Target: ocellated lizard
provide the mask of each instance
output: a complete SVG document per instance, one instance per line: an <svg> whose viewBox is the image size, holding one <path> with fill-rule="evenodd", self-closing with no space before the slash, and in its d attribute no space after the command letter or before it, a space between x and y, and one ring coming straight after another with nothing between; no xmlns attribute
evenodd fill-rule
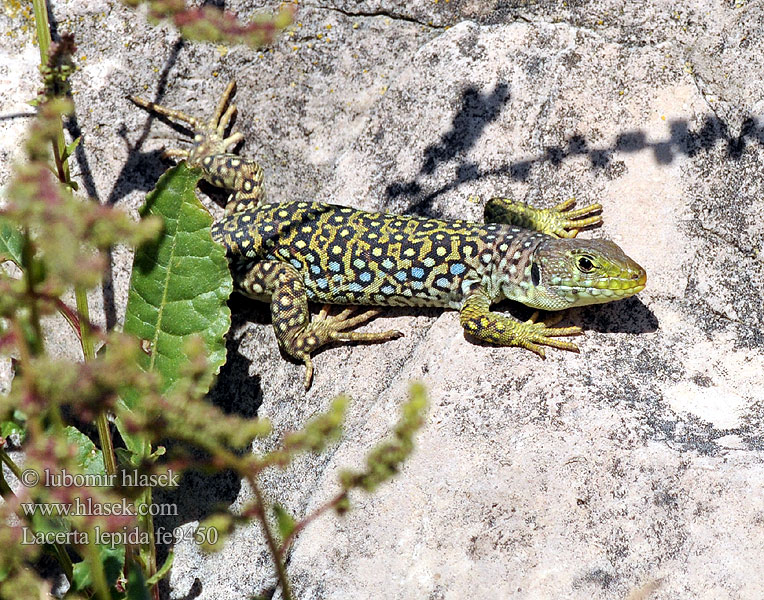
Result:
<svg viewBox="0 0 764 600"><path fill-rule="evenodd" d="M522 323L490 310L491 305L505 298L539 309L552 310L611 301L634 295L646 286L646 272L611 241L574 239L578 229L601 222L599 203L571 211L572 200L548 209L538 209L504 198L493 198L485 207L485 224L366 212L348 207L305 201L264 204L263 170L257 163L226 151L244 138L240 133L224 136L236 106L228 104L236 84L232 82L226 89L208 125L189 115L134 97L138 105L191 126L195 134L192 150L167 150L164 155L187 160L188 166L200 168L206 181L231 191L224 218L212 226L212 237L226 247L237 290L253 298L270 302L273 326L280 348L306 365L305 388L310 387L313 371L311 353L333 341L384 341L402 336L398 331L363 333L348 331L376 316L380 309L372 309L354 317L350 308L331 318L326 307L311 322L308 301L346 305L389 306L433 306L459 309L462 328L474 338L503 346L522 346L544 357L543 345L578 351L572 342L556 338L582 333L579 327L554 328L536 320L537 314Z"/></svg>

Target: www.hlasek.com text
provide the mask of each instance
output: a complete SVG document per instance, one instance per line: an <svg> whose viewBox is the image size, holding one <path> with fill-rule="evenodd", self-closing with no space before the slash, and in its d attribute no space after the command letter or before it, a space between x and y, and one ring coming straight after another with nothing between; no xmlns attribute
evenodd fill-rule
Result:
<svg viewBox="0 0 764 600"><path fill-rule="evenodd" d="M113 516L178 516L178 506L173 503L148 503L134 504L123 498L118 502L102 502L89 497L83 498L75 497L71 503L21 503L21 507L25 515L30 516L35 515L64 517L85 516L106 517Z"/></svg>

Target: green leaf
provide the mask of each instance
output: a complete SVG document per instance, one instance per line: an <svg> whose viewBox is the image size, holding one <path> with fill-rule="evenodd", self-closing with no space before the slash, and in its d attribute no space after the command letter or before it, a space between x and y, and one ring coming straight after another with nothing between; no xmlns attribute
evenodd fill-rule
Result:
<svg viewBox="0 0 764 600"><path fill-rule="evenodd" d="M26 435L26 431L24 426L14 421L4 421L0 423L0 437L7 438L14 434L18 435L21 441L23 441Z"/></svg>
<svg viewBox="0 0 764 600"><path fill-rule="evenodd" d="M71 144L66 145L61 160L65 161L72 155L79 144L83 136L79 136L70 143Z"/></svg>
<svg viewBox="0 0 764 600"><path fill-rule="evenodd" d="M143 573L137 565L133 564L129 570L127 582L127 600L151 600L149 592Z"/></svg>
<svg viewBox="0 0 764 600"><path fill-rule="evenodd" d="M97 547L100 559L106 576L107 582L110 587L114 586L121 572L125 557L125 549L124 545L115 545L114 547L99 544ZM92 570L91 566L87 560L77 563L73 565L73 577L70 592L81 591L92 585Z"/></svg>
<svg viewBox="0 0 764 600"><path fill-rule="evenodd" d="M106 472L102 455L102 451L96 448L93 442L88 437L73 426L67 426L64 430L67 441L77 446L77 462L83 468L83 472L87 474L105 474Z"/></svg>
<svg viewBox="0 0 764 600"><path fill-rule="evenodd" d="M275 503L272 508L277 520L279 532L282 540L285 540L294 530L296 523L295 519L279 504Z"/></svg>
<svg viewBox="0 0 764 600"><path fill-rule="evenodd" d="M117 416L115 423L126 446L125 450L121 448L114 449L120 465L124 468L129 467L138 468L146 457L150 455L151 451L150 443L141 435L132 433L124 426L121 419ZM126 404L120 399L119 401L120 405ZM119 410L129 410L124 407Z"/></svg>
<svg viewBox="0 0 764 600"><path fill-rule="evenodd" d="M11 223L7 218L0 216L0 262L10 260L20 266L22 265L23 236Z"/></svg>
<svg viewBox="0 0 764 600"><path fill-rule="evenodd" d="M136 251L126 313L124 330L146 341L147 351L141 358L142 366L146 371L157 371L162 375L165 391L178 381L187 362L183 346L193 336L201 336L206 346L208 360L211 368L205 385L209 385L225 361L225 335L230 325L230 312L226 303L232 291L232 282L223 248L212 240L210 234L211 217L196 197L194 190L200 177L199 170L190 170L183 163L164 174L149 195L141 212L141 216L157 215L164 220L165 231L155 243L145 245ZM130 408L136 408L127 397L126 402Z"/></svg>

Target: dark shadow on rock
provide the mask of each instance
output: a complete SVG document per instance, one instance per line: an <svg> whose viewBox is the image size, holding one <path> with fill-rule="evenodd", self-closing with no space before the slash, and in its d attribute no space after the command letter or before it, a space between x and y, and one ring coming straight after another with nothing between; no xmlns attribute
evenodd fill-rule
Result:
<svg viewBox="0 0 764 600"><path fill-rule="evenodd" d="M584 335L589 331L594 331L602 333L627 333L635 335L656 331L658 327L658 321L653 312L636 297L632 297L624 300L600 305L581 307L562 311L562 320L553 327L580 326ZM492 311L507 314L519 322L528 320L536 310L517 302L505 300L492 307ZM464 338L475 345L484 346L496 346L489 343L484 342L464 332ZM546 312L542 311L538 320L548 322L561 313L554 311ZM574 342L581 336L573 336L568 339Z"/></svg>
<svg viewBox="0 0 764 600"><path fill-rule="evenodd" d="M572 311L571 319L574 324L580 326L585 331L589 330L604 333L622 333L637 334L653 332L658 329L659 322L654 312L637 297L632 297L626 299L604 304L581 307Z"/></svg>
<svg viewBox="0 0 764 600"><path fill-rule="evenodd" d="M764 126L751 116L743 120L739 136L730 136L730 126L716 115L708 115L698 127L691 129L687 120L677 119L668 122L669 135L663 140L648 141L646 132L638 130L619 133L611 145L594 147L580 134L573 134L559 144L547 146L538 156L509 162L492 169L482 169L477 165L464 159L466 152L475 145L487 124L496 119L509 99L509 86L500 82L492 92L484 93L474 87L469 87L462 92L460 108L452 120L452 127L438 141L425 148L421 161L422 165L416 176L410 181L393 181L386 186L387 200L408 199L410 213L431 216L430 209L432 202L441 195L466 183L494 176L504 176L516 181L526 181L534 169L546 163L558 167L566 159L577 156L588 156L591 170L608 172L616 152L632 153L647 150L652 152L657 164L670 164L679 156L694 156L701 152L709 152L721 141L724 145L726 156L731 160L739 160L748 144L764 145ZM436 186L427 183L439 165L459 159L454 179Z"/></svg>
<svg viewBox="0 0 764 600"><path fill-rule="evenodd" d="M439 143L426 147L424 154L424 161L420 172L424 174L430 174L434 172L440 163L449 161L456 157L465 153L471 148L480 137L485 127L499 116L501 110L509 99L508 85L500 82L491 93L483 94L475 87L469 87L462 93L461 106L453 119L451 129L443 135Z"/></svg>
<svg viewBox="0 0 764 600"><path fill-rule="evenodd" d="M229 335L226 342L227 354L227 359L220 372L214 386L208 394L208 399L226 414L233 414L246 419L252 419L256 418L263 399L259 374L250 375L252 362L240 352L241 340ZM244 322L244 318L238 314L233 314L231 331L235 331Z"/></svg>
<svg viewBox="0 0 764 600"><path fill-rule="evenodd" d="M152 188L164 169L158 152L142 153L140 149L147 138L152 120L148 118L138 139L132 145L127 139L127 132L123 125L119 133L128 147L127 160L120 171L111 190L104 203L110 207L120 199L135 189L147 192ZM75 150L74 157L80 169L82 182L88 196L101 203L97 190L93 173L84 145L80 143ZM111 267L106 272L102 284L103 303L107 330L112 330L117 324L117 314L114 296L114 285ZM165 90L170 69L175 63L184 43L179 39L174 45L159 78L157 97L161 97ZM66 121L67 129L73 140L82 134L76 113ZM107 254L108 265L112 265L112 254L109 250Z"/></svg>
<svg viewBox="0 0 764 600"><path fill-rule="evenodd" d="M188 593L177 600L194 600L202 594L203 586L199 578L195 578L193 583ZM170 598L169 584L167 578L164 578L160 583L160 597L165 600Z"/></svg>
<svg viewBox="0 0 764 600"><path fill-rule="evenodd" d="M192 521L201 521L219 510L226 508L235 501L241 491L241 481L238 475L231 470L209 473L203 470L190 469L183 473L178 487L174 489L154 489L154 505L174 505L177 509L177 515L154 517L154 524L157 531L167 532ZM227 414L235 414L246 419L255 419L262 402L262 392L259 375L249 376L251 364L240 352L240 340L229 335L226 343L227 359L207 397L209 401ZM210 456L197 448L182 448L203 465ZM157 544L157 553L160 565L165 559L172 546ZM236 330L244 320L234 313L231 330ZM163 597L169 597L169 589L165 581L162 592ZM236 451L242 454L248 453L250 449L246 448ZM168 447L168 455L172 454L173 448Z"/></svg>
<svg viewBox="0 0 764 600"><path fill-rule="evenodd" d="M434 173L440 164L449 162L457 158L462 158L477 142L486 126L497 118L510 97L508 83L498 83L492 92L483 93L475 87L469 87L462 92L460 106L452 121L451 128L441 137L440 141L429 146L425 149L419 174L416 180L408 182L394 182L387 186L386 193L389 199L405 196L409 197L417 195L423 190L418 178ZM478 166L465 164L460 167L454 187L460 183L472 180L478 173ZM426 214L429 203L433 198L428 195L412 206L409 212Z"/></svg>
<svg viewBox="0 0 764 600"><path fill-rule="evenodd" d="M636 335L656 331L659 323L654 313L638 298L633 297L621 301L563 311L563 320L559 326L574 325L580 326L585 331L595 331L603 333L627 333ZM394 329L393 325L386 326L386 319L392 317L427 317L433 320L438 318L447 309L435 307L385 307L382 313L368 322L377 322L376 330ZM495 305L492 310L505 314L519 321L526 321L536 310L517 302L505 300ZM355 346L390 342L339 342L322 347L312 356L318 356L326 350L343 346ZM480 346L493 346L466 334L464 336L470 343ZM559 313L555 312L541 312L541 320L547 320ZM298 364L295 359L282 352L282 358ZM329 314L336 314L343 309L336 305ZM456 325L455 335L463 332L461 327ZM401 330L405 337L409 332Z"/></svg>
<svg viewBox="0 0 764 600"><path fill-rule="evenodd" d="M160 175L166 170L160 158L161 152L155 151L144 153L141 149L148 137L153 121L157 116L136 107L135 110L140 110L146 114L146 119L138 137L133 143L128 140L128 131L123 127L119 133L124 140L128 150L128 159L118 175L110 193L105 204L112 205L131 192L137 190L148 192L153 188ZM178 39L173 46L162 70L157 85L157 90L151 101L160 104L167 88L169 74L185 44L182 39ZM125 102L130 103L126 98Z"/></svg>

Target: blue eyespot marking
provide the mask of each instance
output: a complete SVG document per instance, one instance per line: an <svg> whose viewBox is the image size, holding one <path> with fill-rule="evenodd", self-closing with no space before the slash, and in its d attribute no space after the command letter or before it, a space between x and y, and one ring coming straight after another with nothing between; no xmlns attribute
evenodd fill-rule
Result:
<svg viewBox="0 0 764 600"><path fill-rule="evenodd" d="M348 290L351 292L362 292L364 288L359 283L355 282L351 282L348 286Z"/></svg>
<svg viewBox="0 0 764 600"><path fill-rule="evenodd" d="M328 282L326 278L320 278L316 280L316 284L318 288L323 289L327 289L328 287Z"/></svg>
<svg viewBox="0 0 764 600"><path fill-rule="evenodd" d="M435 285L440 286L438 287L448 288L450 284L448 280L444 277L442 277L437 280L436 279Z"/></svg>
<svg viewBox="0 0 764 600"><path fill-rule="evenodd" d="M388 258L386 258L381 264L382 267L386 269L391 269L394 265L393 261Z"/></svg>
<svg viewBox="0 0 764 600"><path fill-rule="evenodd" d="M303 263L302 263L296 259L291 259L290 262L295 268L299 270L302 269L303 265Z"/></svg>
<svg viewBox="0 0 764 600"><path fill-rule="evenodd" d="M320 273L321 270L319 266L317 265L311 265L310 268L311 273L316 274Z"/></svg>
<svg viewBox="0 0 764 600"><path fill-rule="evenodd" d="M466 269L465 265L460 263L456 263L452 265L451 264L450 270L451 274L456 275L463 273Z"/></svg>
<svg viewBox="0 0 764 600"><path fill-rule="evenodd" d="M395 274L395 277L397 280L402 282L406 280L407 276L407 275L404 271L400 271Z"/></svg>
<svg viewBox="0 0 764 600"><path fill-rule="evenodd" d="M334 272L339 272L340 270L340 265L339 263L335 261L331 261L328 265L329 270L333 271Z"/></svg>
<svg viewBox="0 0 764 600"><path fill-rule="evenodd" d="M359 279L364 282L369 282L372 278L371 273L367 272L363 272L359 274Z"/></svg>
<svg viewBox="0 0 764 600"><path fill-rule="evenodd" d="M422 268L418 267L414 267L411 269L411 273L414 278L420 279L424 277L424 271Z"/></svg>
<svg viewBox="0 0 764 600"><path fill-rule="evenodd" d="M394 287L390 285L387 285L382 287L380 291L384 294L388 295L392 295L395 291Z"/></svg>

